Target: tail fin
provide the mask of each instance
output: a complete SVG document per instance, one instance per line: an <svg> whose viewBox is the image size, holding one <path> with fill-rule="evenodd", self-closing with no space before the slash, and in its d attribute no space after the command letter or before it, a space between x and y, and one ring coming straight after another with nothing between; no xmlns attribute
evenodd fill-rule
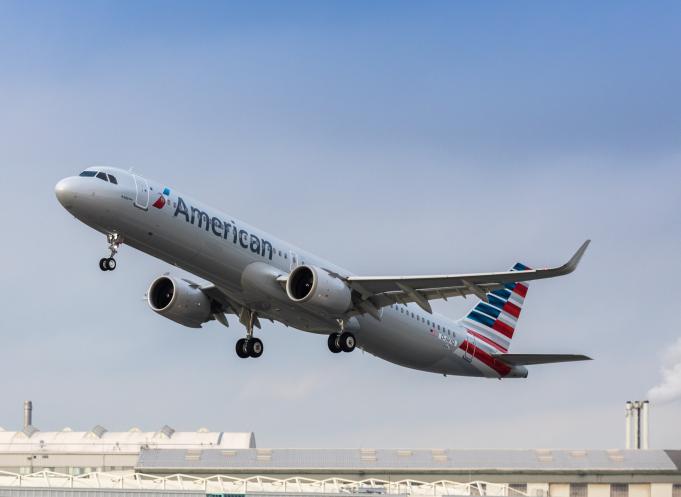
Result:
<svg viewBox="0 0 681 497"><path fill-rule="evenodd" d="M503 289L495 290L486 294L488 302L480 302L461 320L461 324L476 338L504 354L508 351L529 286L527 282L505 284ZM511 270L517 271L531 269L520 263L516 263Z"/></svg>

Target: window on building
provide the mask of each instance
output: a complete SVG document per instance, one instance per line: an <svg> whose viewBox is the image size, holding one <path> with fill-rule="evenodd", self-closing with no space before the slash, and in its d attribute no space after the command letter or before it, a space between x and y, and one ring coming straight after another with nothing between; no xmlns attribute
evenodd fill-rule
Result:
<svg viewBox="0 0 681 497"><path fill-rule="evenodd" d="M587 497L587 484L581 483L570 483L570 492L569 497Z"/></svg>
<svg viewBox="0 0 681 497"><path fill-rule="evenodd" d="M527 494L527 484L515 483L517 484L509 484L509 494L508 492L509 497L516 497L523 496Z"/></svg>
<svg viewBox="0 0 681 497"><path fill-rule="evenodd" d="M672 497L681 497L681 483L677 483L672 485Z"/></svg>
<svg viewBox="0 0 681 497"><path fill-rule="evenodd" d="M628 497L628 484L611 484L610 487L610 497Z"/></svg>

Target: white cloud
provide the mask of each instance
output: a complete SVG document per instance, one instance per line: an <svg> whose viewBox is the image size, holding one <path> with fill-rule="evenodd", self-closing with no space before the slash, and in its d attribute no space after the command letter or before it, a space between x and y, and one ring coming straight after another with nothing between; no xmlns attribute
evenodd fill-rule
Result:
<svg viewBox="0 0 681 497"><path fill-rule="evenodd" d="M666 353L664 359L664 363L661 371L662 375L662 379L660 383L649 390L648 396L651 401L658 403L667 403L681 400L681 338L679 338Z"/></svg>

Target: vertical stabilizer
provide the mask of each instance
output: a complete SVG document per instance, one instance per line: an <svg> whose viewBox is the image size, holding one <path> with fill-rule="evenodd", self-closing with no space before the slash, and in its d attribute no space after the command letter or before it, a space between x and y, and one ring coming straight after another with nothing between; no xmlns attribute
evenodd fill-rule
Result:
<svg viewBox="0 0 681 497"><path fill-rule="evenodd" d="M495 353L506 353L509 349L529 286L527 282L507 283L503 288L487 293L488 302L479 302L460 322L476 340L477 344ZM531 269L520 263L516 263L511 270L518 271Z"/></svg>

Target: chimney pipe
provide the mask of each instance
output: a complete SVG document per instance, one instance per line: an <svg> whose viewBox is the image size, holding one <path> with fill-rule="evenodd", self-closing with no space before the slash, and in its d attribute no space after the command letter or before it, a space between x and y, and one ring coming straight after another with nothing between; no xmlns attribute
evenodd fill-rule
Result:
<svg viewBox="0 0 681 497"><path fill-rule="evenodd" d="M631 401L627 401L625 405L625 428L626 432L625 435L626 445L626 449L631 449L631 437L632 405Z"/></svg>
<svg viewBox="0 0 681 497"><path fill-rule="evenodd" d="M633 449L640 449L640 404L637 400L633 404Z"/></svg>
<svg viewBox="0 0 681 497"><path fill-rule="evenodd" d="M32 401L28 400L24 401L24 429L29 428L27 427L32 426Z"/></svg>
<svg viewBox="0 0 681 497"><path fill-rule="evenodd" d="M649 443L648 439L649 433L649 403L647 400L642 402L641 426L641 449L649 449Z"/></svg>

